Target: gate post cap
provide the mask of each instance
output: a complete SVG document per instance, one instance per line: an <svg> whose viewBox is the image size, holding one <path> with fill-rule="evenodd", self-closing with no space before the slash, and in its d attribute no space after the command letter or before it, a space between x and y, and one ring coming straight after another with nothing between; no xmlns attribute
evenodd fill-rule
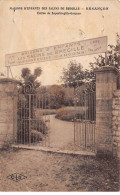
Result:
<svg viewBox="0 0 120 195"><path fill-rule="evenodd" d="M0 78L0 83L9 83L7 82L13 83L20 84L22 83L18 80L9 78Z"/></svg>
<svg viewBox="0 0 120 195"><path fill-rule="evenodd" d="M120 74L119 68L118 70L115 66L104 66L102 67L97 68L93 71L96 73L103 72L109 72L107 71L112 72L113 72L117 74Z"/></svg>

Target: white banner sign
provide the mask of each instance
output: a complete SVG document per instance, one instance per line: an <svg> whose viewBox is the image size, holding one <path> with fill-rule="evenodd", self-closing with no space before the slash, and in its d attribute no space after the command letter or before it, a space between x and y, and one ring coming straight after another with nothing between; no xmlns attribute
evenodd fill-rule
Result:
<svg viewBox="0 0 120 195"><path fill-rule="evenodd" d="M25 51L9 54L6 55L5 60L6 61L5 66L15 66L27 64L36 63L40 62L47 61L62 59L88 55L100 53L105 53L107 50L107 36L103 36L105 37L102 37L91 39L80 41L63 44L53 46L37 49Z"/></svg>

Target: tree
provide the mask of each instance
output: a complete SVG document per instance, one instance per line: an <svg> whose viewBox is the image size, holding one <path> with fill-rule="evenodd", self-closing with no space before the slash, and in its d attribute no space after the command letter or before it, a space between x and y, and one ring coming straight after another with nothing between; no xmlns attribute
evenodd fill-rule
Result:
<svg viewBox="0 0 120 195"><path fill-rule="evenodd" d="M60 84L60 86L56 85L54 85L49 89L50 95L50 103L51 107L55 108L56 109L57 109L64 105L64 103L65 93L63 88Z"/></svg>
<svg viewBox="0 0 120 195"><path fill-rule="evenodd" d="M91 70L95 70L93 69L100 67L107 65L110 66L114 66L119 69L120 65L120 36L117 32L116 37L116 44L115 46L110 44L108 45L108 49L106 55L106 59L101 55L99 55L96 59L95 57L95 62L91 62L90 64L91 68Z"/></svg>
<svg viewBox="0 0 120 195"><path fill-rule="evenodd" d="M42 118L39 119L39 121L36 117L35 112L35 108L37 100L37 94L36 96L37 91L36 89L40 86L40 82L36 79L41 75L42 71L41 68L37 68L35 69L33 74L32 75L30 69L26 68L23 68L22 70L21 77L23 78L23 82L21 87L20 90L22 96L19 96L18 107L18 129L17 136L18 142L23 143L29 143L37 141L40 141L44 138L40 135L46 135L48 130L48 128L46 124ZM32 95L27 95L31 93L35 93ZM31 130L35 131L33 132L35 133L31 133ZM27 117L27 119L29 118L31 120L26 120Z"/></svg>
<svg viewBox="0 0 120 195"><path fill-rule="evenodd" d="M21 76L23 79L23 90L25 85L26 87L28 83L32 88L33 86L34 91L35 90L39 87L41 83L40 82L36 80L41 74L42 73L42 69L38 67L38 68L35 69L33 74L31 74L31 72L29 68L23 68L22 71Z"/></svg>
<svg viewBox="0 0 120 195"><path fill-rule="evenodd" d="M117 32L116 37L116 44L115 46L110 44L109 46L108 44L108 49L106 54L106 58L101 55L100 55L97 57L95 57L95 62L90 62L91 71L90 69L87 73L87 77L89 81L89 84L93 83L92 84L95 86L96 79L94 71L97 68L102 67L107 65L108 66L115 66L118 70L120 66L120 36Z"/></svg>
<svg viewBox="0 0 120 195"><path fill-rule="evenodd" d="M85 73L82 68L81 64L76 62L70 61L69 66L69 68L67 69L64 68L63 71L63 76L60 78L63 80L65 87L73 87L75 92L75 88L82 85L84 82L85 77Z"/></svg>
<svg viewBox="0 0 120 195"><path fill-rule="evenodd" d="M55 109L59 108L63 105L64 105L65 94L64 89L62 85L52 85L48 87L40 87L39 92L42 92L42 95L48 96L50 99L50 107L51 109Z"/></svg>

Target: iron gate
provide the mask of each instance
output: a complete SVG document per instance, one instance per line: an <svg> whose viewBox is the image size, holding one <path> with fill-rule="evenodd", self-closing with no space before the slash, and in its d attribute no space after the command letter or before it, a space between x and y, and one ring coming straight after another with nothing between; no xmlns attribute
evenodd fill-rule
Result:
<svg viewBox="0 0 120 195"><path fill-rule="evenodd" d="M24 89L23 93L19 93L18 99L17 128L17 137L16 142L19 144L37 144L41 146L50 146L50 116L48 110L49 112L50 106L50 96L47 94L41 95L43 94L37 94L33 91L31 86L27 85L29 86L25 86L25 91ZM95 137L96 115L96 95L94 91L90 92L81 93L74 96L74 129L74 145L78 146L80 149L89 150L94 152L95 150Z"/></svg>
<svg viewBox="0 0 120 195"><path fill-rule="evenodd" d="M17 122L17 143L20 144L38 144L42 146L49 146L50 143L49 138L50 120L50 116L46 113L49 113L47 111L49 108L50 102L49 97L50 96L46 94L42 95L33 93L34 92L29 89L31 88L25 88L25 93L19 94L18 99L18 110L17 117L18 115Z"/></svg>
<svg viewBox="0 0 120 195"><path fill-rule="evenodd" d="M86 92L88 93L83 93L78 96L75 97L75 106L74 123L74 144L78 146L83 149L93 151L94 153L95 149L95 135L96 117L96 93L94 92Z"/></svg>

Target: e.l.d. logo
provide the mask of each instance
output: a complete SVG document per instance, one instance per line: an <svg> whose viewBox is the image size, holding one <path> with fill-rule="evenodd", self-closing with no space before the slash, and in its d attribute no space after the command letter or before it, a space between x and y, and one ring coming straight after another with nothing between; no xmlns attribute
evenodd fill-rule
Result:
<svg viewBox="0 0 120 195"><path fill-rule="evenodd" d="M19 181L24 179L27 178L27 177L23 175L18 173L13 173L15 174L12 174L6 177L9 179L14 181L19 182Z"/></svg>

